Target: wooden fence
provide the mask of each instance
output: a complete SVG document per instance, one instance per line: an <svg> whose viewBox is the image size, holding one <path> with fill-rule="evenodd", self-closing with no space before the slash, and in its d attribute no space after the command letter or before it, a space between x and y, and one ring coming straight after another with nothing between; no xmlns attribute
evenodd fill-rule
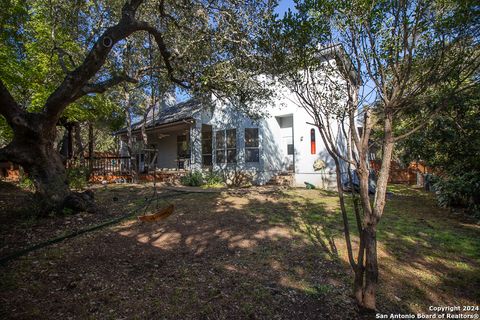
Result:
<svg viewBox="0 0 480 320"><path fill-rule="evenodd" d="M388 183L399 183L412 185L415 184L423 185L423 174L427 173L432 172L432 168L426 167L422 162L412 162L408 165L404 166L393 160L391 163L389 178ZM377 174L380 169L381 165L381 161L371 161L370 164L371 167Z"/></svg>

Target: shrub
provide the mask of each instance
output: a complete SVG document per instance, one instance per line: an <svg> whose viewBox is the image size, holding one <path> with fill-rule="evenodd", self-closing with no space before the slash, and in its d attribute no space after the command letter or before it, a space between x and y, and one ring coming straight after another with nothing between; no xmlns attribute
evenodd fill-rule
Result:
<svg viewBox="0 0 480 320"><path fill-rule="evenodd" d="M204 178L204 187L209 188L219 188L224 186L224 179L218 173L212 172L210 172L206 174Z"/></svg>
<svg viewBox="0 0 480 320"><path fill-rule="evenodd" d="M476 172L465 172L454 176L444 177L434 177L433 186L436 193L438 204L442 207L466 208L467 212L475 216L480 217L480 175Z"/></svg>
<svg viewBox="0 0 480 320"><path fill-rule="evenodd" d="M33 181L29 177L24 174L21 174L20 177L19 183L19 187L25 190L32 191L34 191L35 187Z"/></svg>
<svg viewBox="0 0 480 320"><path fill-rule="evenodd" d="M224 180L227 186L230 187L238 187L242 188L251 187L253 183L253 175L251 172L244 170L239 169L235 167L232 171L232 169L226 170L223 172Z"/></svg>
<svg viewBox="0 0 480 320"><path fill-rule="evenodd" d="M87 186L88 182L89 173L88 168L80 167L78 168L68 168L67 171L67 177L69 184L70 188L75 189L83 189Z"/></svg>
<svg viewBox="0 0 480 320"><path fill-rule="evenodd" d="M181 184L188 186L201 186L203 183L203 176L202 172L198 171L190 171L187 175L183 176L180 180Z"/></svg>

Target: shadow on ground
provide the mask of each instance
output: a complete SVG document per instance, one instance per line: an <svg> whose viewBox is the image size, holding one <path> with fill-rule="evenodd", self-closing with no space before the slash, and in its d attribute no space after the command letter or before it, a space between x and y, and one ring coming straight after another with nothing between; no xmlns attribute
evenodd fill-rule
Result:
<svg viewBox="0 0 480 320"><path fill-rule="evenodd" d="M131 221L115 227L88 234L31 254L2 268L2 318L21 319L56 318L112 318L227 319L357 319L357 315L344 269L328 248L328 241L311 231L313 242L302 232L301 221L297 223L297 213L284 205L285 194L269 190L262 193L254 191L243 194L201 194L185 195L171 201L176 205L176 212L166 222L149 224Z"/></svg>
<svg viewBox="0 0 480 320"><path fill-rule="evenodd" d="M314 190L286 190L254 188L247 191L179 195L173 200L159 202L159 207L174 202L177 211L167 220L160 223L142 223L132 220L120 225L88 234L31 254L2 268L0 280L1 317L16 319L58 318L221 319L359 319L351 293L352 276L347 263L336 194ZM388 205L378 231L380 270L379 309L383 312L426 312L429 305L465 305L478 303L480 230L476 225L460 222L434 206L430 195L400 187ZM149 195L146 189L123 186L97 190L97 200L112 211L131 210ZM350 213L351 230L355 221ZM114 195L119 200L110 203Z"/></svg>

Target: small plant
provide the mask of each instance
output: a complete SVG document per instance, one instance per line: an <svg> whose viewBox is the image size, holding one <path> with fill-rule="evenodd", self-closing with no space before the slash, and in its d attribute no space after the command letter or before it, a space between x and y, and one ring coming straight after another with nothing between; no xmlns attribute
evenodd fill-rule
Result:
<svg viewBox="0 0 480 320"><path fill-rule="evenodd" d="M180 178L181 185L182 184L186 186L201 186L203 183L203 176L202 172L198 171L191 171L186 175Z"/></svg>
<svg viewBox="0 0 480 320"><path fill-rule="evenodd" d="M74 210L65 207L65 208L62 209L62 214L66 216L68 215L72 215L74 212Z"/></svg>
<svg viewBox="0 0 480 320"><path fill-rule="evenodd" d="M311 287L306 288L306 290L305 290L307 294L314 298L320 298L324 296L325 296L332 291L332 287L326 284L321 284L319 285L315 285Z"/></svg>
<svg viewBox="0 0 480 320"><path fill-rule="evenodd" d="M220 188L224 186L224 181L222 177L218 174L214 172L210 172L206 174L204 178L204 185L202 185L206 188Z"/></svg>
<svg viewBox="0 0 480 320"><path fill-rule="evenodd" d="M70 188L75 189L83 189L87 186L88 182L88 168L84 168L81 167L77 168L71 168L67 169L67 176L69 183Z"/></svg>
<svg viewBox="0 0 480 320"><path fill-rule="evenodd" d="M225 169L221 171L222 177L223 175L223 180L228 187L245 188L253 186L254 177L254 173L247 170L244 170L235 166L231 167Z"/></svg>
<svg viewBox="0 0 480 320"><path fill-rule="evenodd" d="M21 174L20 178L19 183L20 188L30 191L34 191L35 186L34 185L33 180L24 174Z"/></svg>

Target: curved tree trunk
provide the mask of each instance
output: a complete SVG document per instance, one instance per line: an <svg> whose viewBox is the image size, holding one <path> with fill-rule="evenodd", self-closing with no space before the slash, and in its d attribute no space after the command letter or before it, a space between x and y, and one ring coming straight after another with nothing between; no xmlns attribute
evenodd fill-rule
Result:
<svg viewBox="0 0 480 320"><path fill-rule="evenodd" d="M44 211L53 210L57 211L65 207L69 207L75 210L82 210L86 208L93 198L90 193L77 194L69 191L61 156L53 147L56 134L56 126L62 114L67 106L86 95L94 93L101 93L122 82L126 81L134 83L138 81L125 74L113 75L104 81L90 82L105 63L112 47L135 32L145 31L153 35L157 44L171 80L179 84L184 83L174 77L170 51L163 38L163 32L146 22L137 20L135 16L137 11L143 0L126 1L122 7L121 16L117 23L107 28L99 35L81 64L71 71L66 70L66 75L64 79L48 97L41 112L29 112L25 106L21 106L12 95L0 78L0 112L14 132L14 138L12 142L0 149L0 160L9 161L21 165L34 181L37 191L42 200L42 207Z"/></svg>
<svg viewBox="0 0 480 320"><path fill-rule="evenodd" d="M32 157L36 160L23 166L25 171L33 181L36 189L36 194L41 201L42 211L53 210L57 211L63 208L64 200L70 195L71 191L69 190L66 172L61 156L54 150L49 150L49 148L45 146L41 146L35 149L31 154L25 154L26 157Z"/></svg>
<svg viewBox="0 0 480 320"><path fill-rule="evenodd" d="M42 114L26 114L23 118L14 123L13 127L15 134L13 141L3 150L9 161L19 164L33 181L36 191L36 204L37 208L41 214L53 212L61 212L65 207L76 211L91 210L94 208L93 201L93 195L91 192L81 193L72 192L69 188L65 166L63 162L63 158L58 150L54 147L54 143L56 134L56 125L48 126L42 121Z"/></svg>

